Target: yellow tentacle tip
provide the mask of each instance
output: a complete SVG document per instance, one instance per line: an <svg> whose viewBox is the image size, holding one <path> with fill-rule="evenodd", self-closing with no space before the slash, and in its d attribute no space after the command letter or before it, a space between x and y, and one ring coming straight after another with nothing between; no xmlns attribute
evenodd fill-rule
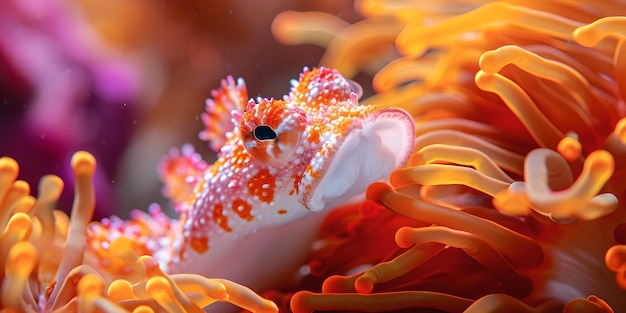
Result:
<svg viewBox="0 0 626 313"><path fill-rule="evenodd" d="M37 251L32 243L25 241L20 241L11 247L7 256L4 270L5 276L1 284L0 293L0 297L3 307L15 309L17 313L23 310L21 297L27 285L27 281L37 262Z"/></svg>
<svg viewBox="0 0 626 313"><path fill-rule="evenodd" d="M172 287L169 283L164 277L158 276L154 276L149 279L146 284L146 290L155 298L169 299L173 300L174 296L172 291Z"/></svg>
<svg viewBox="0 0 626 313"><path fill-rule="evenodd" d="M64 183L62 179L55 175L46 175L40 180L39 187L39 197L38 201L42 201L46 202L51 201L57 201L61 195L64 187Z"/></svg>
<svg viewBox="0 0 626 313"><path fill-rule="evenodd" d="M77 291L79 303L79 311L86 312L91 312L95 311L95 303L96 299L102 297L105 289L104 283L101 278L96 275L92 273L88 273L81 277L77 285Z"/></svg>
<svg viewBox="0 0 626 313"><path fill-rule="evenodd" d="M20 201L15 207L13 211L15 213L21 212L24 213L29 214L29 212L31 212L35 205L37 201L33 196L28 195L24 197L20 200Z"/></svg>
<svg viewBox="0 0 626 313"><path fill-rule="evenodd" d="M500 212L517 216L525 216L529 214L532 209L532 207L528 201L526 194L525 183L521 182L514 182L506 189L496 194L492 201L495 208Z"/></svg>
<svg viewBox="0 0 626 313"><path fill-rule="evenodd" d="M32 220L28 214L21 212L19 212L11 216L4 231L3 236L10 234L15 235L21 240L25 239L28 235L31 229L31 225Z"/></svg>
<svg viewBox="0 0 626 313"><path fill-rule="evenodd" d="M150 297L156 301L167 310L171 312L183 312L185 311L181 304L178 302L174 293L173 286L171 286L167 279L161 276L155 276L148 279L145 287Z"/></svg>
<svg viewBox="0 0 626 313"><path fill-rule="evenodd" d="M30 186L26 181L20 180L16 180L11 187L11 191L10 194L11 194L17 198L21 199L26 196L30 193Z"/></svg>
<svg viewBox="0 0 626 313"><path fill-rule="evenodd" d="M374 275L372 273L366 272L355 280L354 287L357 292L363 294L368 294L372 293L373 290L375 285L378 281Z"/></svg>
<svg viewBox="0 0 626 313"><path fill-rule="evenodd" d="M593 177L599 180L601 179L602 185L610 178L613 173L615 165L614 158L608 151L604 150L598 150L591 153L588 157L584 164L584 171L589 173Z"/></svg>
<svg viewBox="0 0 626 313"><path fill-rule="evenodd" d="M75 173L82 173L90 175L93 175L96 167L96 160L94 156L90 153L85 151L79 151L74 153L71 160L71 166Z"/></svg>
<svg viewBox="0 0 626 313"><path fill-rule="evenodd" d="M622 289L626 289L626 245L615 245L608 249L605 255L605 263L609 270L617 273L616 278L618 286Z"/></svg>
<svg viewBox="0 0 626 313"><path fill-rule="evenodd" d="M145 273L146 277L151 277L155 275L159 275L162 272L157 261L150 256L146 255L141 255L136 261L134 267L137 271Z"/></svg>
<svg viewBox="0 0 626 313"><path fill-rule="evenodd" d="M97 276L93 274L89 273L83 276L78 283L77 289L79 296L83 297L97 297L103 295L104 291L104 282Z"/></svg>
<svg viewBox="0 0 626 313"><path fill-rule="evenodd" d="M529 53L518 46L512 45L506 45L494 50L487 51L482 54L479 60L479 66L485 73L492 74L499 72L503 67L510 63L517 63L519 62L529 55Z"/></svg>
<svg viewBox="0 0 626 313"><path fill-rule="evenodd" d="M478 87L482 89L487 91L491 90L496 83L496 79L495 74L490 74L483 70L479 70L475 75L475 82Z"/></svg>
<svg viewBox="0 0 626 313"><path fill-rule="evenodd" d="M573 35L574 40L581 45L588 47L592 47L596 45L605 38L612 35L618 35L622 37L625 35L623 30L626 29L626 17L620 16L614 16L612 17L608 17L602 18L590 24L578 28L574 30Z"/></svg>
<svg viewBox="0 0 626 313"><path fill-rule="evenodd" d="M396 232L395 237L395 241L398 246L402 248L409 248L415 245L415 241L413 239L414 231L413 233L414 228L406 226L399 228Z"/></svg>
<svg viewBox="0 0 626 313"><path fill-rule="evenodd" d="M133 289L132 284L128 281L124 279L119 279L112 282L109 286L107 292L108 298L113 302L119 302L129 300L136 299Z"/></svg>
<svg viewBox="0 0 626 313"><path fill-rule="evenodd" d="M146 305L141 305L137 307L131 312L134 313L153 313L154 311L153 309Z"/></svg>
<svg viewBox="0 0 626 313"><path fill-rule="evenodd" d="M10 250L7 258L5 271L8 273L12 273L20 275L25 277L29 275L37 262L38 255L34 245L29 242L25 241L20 241L13 246Z"/></svg>
<svg viewBox="0 0 626 313"><path fill-rule="evenodd" d="M0 182L4 181L5 180L12 181L16 179L18 175L19 171L19 166L17 162L17 161L12 158L8 157L4 157L0 158Z"/></svg>
<svg viewBox="0 0 626 313"><path fill-rule="evenodd" d="M581 157L582 150L582 146L575 135L568 135L562 139L559 143L557 147L557 152L567 160L571 162L576 160Z"/></svg>

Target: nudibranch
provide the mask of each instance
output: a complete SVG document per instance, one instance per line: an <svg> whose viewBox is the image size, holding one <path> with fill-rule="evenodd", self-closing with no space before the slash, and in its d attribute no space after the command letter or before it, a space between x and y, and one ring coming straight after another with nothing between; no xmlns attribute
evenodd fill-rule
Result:
<svg viewBox="0 0 626 313"><path fill-rule="evenodd" d="M223 259L232 264L237 260L224 259L224 255L237 246L239 240L264 228L287 224L308 215L313 211L320 211L340 205L363 192L370 183L384 178L395 168L404 164L413 149L415 133L413 121L409 114L399 108L358 105L358 96L352 83L341 76L336 70L322 67L310 70L305 68L298 81L293 81L290 93L282 99L261 99L242 102L247 96L244 81L228 78L214 95L215 100L208 103L206 121L231 119L233 126L225 135L220 134L209 124L204 134L209 138L226 138L219 150L218 160L206 170L187 201L179 204L181 212L181 235L173 237L168 268L172 271L185 271L202 272L216 260Z"/></svg>
<svg viewBox="0 0 626 313"><path fill-rule="evenodd" d="M270 280L263 273L272 272L271 267L286 268L279 260L309 249L307 242L313 240L316 225L325 214L314 213L338 206L363 193L369 184L387 177L392 170L404 164L413 151L415 136L414 119L405 111L398 108L358 104L358 85L344 78L337 70L322 67L311 69L305 68L298 81L292 81L291 92L282 99L266 98L247 101L247 89L242 79L227 78L207 102L207 112L201 117L207 126L200 136L211 141L211 146L218 151L218 159L209 166L187 145L180 151L174 151L161 163L161 172L165 187L164 192L171 198L180 214L180 220L173 222L161 217L159 210L139 216L128 222L113 218L92 226L92 231L102 235L91 239L90 246L103 260L102 246L107 246L107 240L121 236L140 237L135 242L144 242L143 249L153 256L171 273L194 273L223 277L254 287L249 277L263 281ZM139 221L149 229L148 233L132 234L127 230ZM108 260L101 265L111 269L112 260Z"/></svg>

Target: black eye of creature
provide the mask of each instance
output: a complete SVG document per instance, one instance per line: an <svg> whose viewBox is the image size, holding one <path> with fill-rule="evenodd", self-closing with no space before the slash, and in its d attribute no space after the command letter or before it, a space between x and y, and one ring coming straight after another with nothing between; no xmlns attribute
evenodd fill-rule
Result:
<svg viewBox="0 0 626 313"><path fill-rule="evenodd" d="M260 141L267 140L273 140L277 138L277 135L275 131L270 127L266 125L262 125L255 127L255 128L253 132L255 138Z"/></svg>

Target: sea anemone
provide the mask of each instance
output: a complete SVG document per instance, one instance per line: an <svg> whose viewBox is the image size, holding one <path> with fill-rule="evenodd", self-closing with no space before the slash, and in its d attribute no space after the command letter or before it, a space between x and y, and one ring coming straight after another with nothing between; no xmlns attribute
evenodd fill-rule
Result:
<svg viewBox="0 0 626 313"><path fill-rule="evenodd" d="M322 12L284 12L274 21L273 32L285 43L313 42L328 46L322 64L340 69L347 76L377 71L372 83L377 94L364 102L402 107L415 117L418 143L408 165L391 173L390 182L370 185L360 211L353 209L332 223L345 231L323 232L310 265L311 275L323 280L320 291L307 281L306 290L287 295L293 312L344 310L374 312L421 308L427 311L466 312L620 312L626 310L626 210L624 206L626 163L626 83L622 75L626 66L625 41L626 17L612 16L626 13L626 6L616 1L541 1L513 4L506 1L419 2L362 0L355 6L367 19L351 25ZM382 206L404 219L370 214L375 206ZM374 245L358 238L390 238ZM380 218L391 222L385 227L373 227Z"/></svg>
<svg viewBox="0 0 626 313"><path fill-rule="evenodd" d="M16 180L19 170L17 162L9 157L0 158L0 225L3 230L0 239L0 266L4 269L1 273L0 307L15 312L51 311L56 312L95 312L203 312L202 308L216 301L228 302L254 312L276 312L276 306L270 301L260 297L245 287L224 279L211 279L197 275L184 274L168 275L161 270L158 263L151 256L143 255L134 242L126 237L120 236L111 242L110 246L95 248L85 251L85 242L94 244L98 238L87 240L88 226L94 213L95 201L93 178L96 166L95 159L91 154L82 151L74 154L72 164L76 186L76 192L71 217L55 209L63 186L63 181L57 176L46 176L41 180L37 199L29 195L30 187L25 181ZM142 231L140 225L127 225L136 233ZM109 271L101 271L102 264L107 264ZM99 250L107 251L94 256ZM144 224L150 223L151 219L146 219ZM92 266L87 263L97 260ZM153 211L152 216L160 216Z"/></svg>

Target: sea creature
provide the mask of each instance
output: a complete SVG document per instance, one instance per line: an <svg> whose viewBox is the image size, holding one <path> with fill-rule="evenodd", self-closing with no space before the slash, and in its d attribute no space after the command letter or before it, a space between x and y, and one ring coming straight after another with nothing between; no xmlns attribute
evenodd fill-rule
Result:
<svg viewBox="0 0 626 313"><path fill-rule="evenodd" d="M188 146L172 152L160 165L166 193L180 212L180 219L173 221L163 217L158 208L149 214L137 213L132 221L124 221L113 218L91 226L92 232L100 234L97 238L92 237L89 245L99 256L102 267L112 272L124 270L111 267L116 263L108 258L106 248L110 241L123 235L145 244L138 249L152 255L171 273L183 272L215 275L254 286L247 278L253 277L264 282L271 279L262 275L245 275L251 271L272 272L271 266L286 267L276 259L308 250L307 240L312 242L316 226L324 215L311 213L336 207L363 193L369 184L387 177L392 170L406 162L414 147L415 129L412 117L400 108L358 105L357 85L343 77L334 69L322 67L309 70L305 68L298 81L293 80L290 93L282 99L248 99L244 80L225 79L207 103L207 112L202 117L206 126L200 137L210 140L213 148L219 149L217 161L209 166ZM129 233L138 222L148 226L144 232ZM311 215L316 222L295 222ZM281 226L297 225L287 233ZM280 247L288 254L267 247Z"/></svg>

